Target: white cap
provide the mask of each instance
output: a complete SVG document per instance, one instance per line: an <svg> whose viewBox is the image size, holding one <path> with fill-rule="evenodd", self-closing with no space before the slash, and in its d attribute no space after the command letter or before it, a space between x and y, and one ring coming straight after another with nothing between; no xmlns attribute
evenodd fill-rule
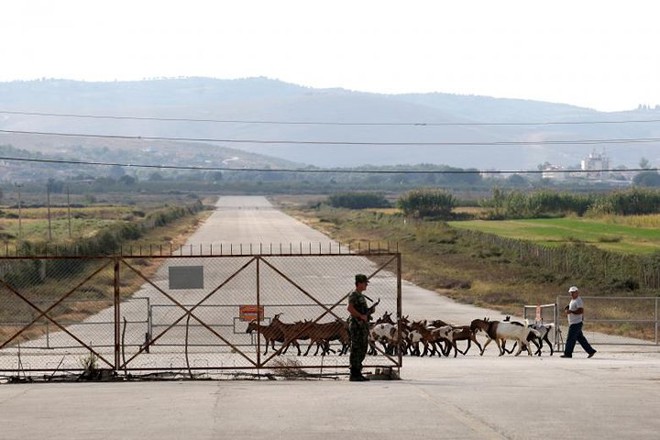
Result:
<svg viewBox="0 0 660 440"><path fill-rule="evenodd" d="M578 287L576 286L571 286L568 290L569 293L577 292L578 291Z"/></svg>

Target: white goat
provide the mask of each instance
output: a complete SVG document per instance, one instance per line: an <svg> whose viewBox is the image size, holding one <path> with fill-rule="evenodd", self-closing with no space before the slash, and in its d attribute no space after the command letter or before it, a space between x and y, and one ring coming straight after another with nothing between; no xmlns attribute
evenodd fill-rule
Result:
<svg viewBox="0 0 660 440"><path fill-rule="evenodd" d="M536 338L532 338L531 340L537 347L536 355L540 356L543 346L543 342L546 341L550 349L550 355L552 356L554 352L553 346L552 342L548 339L548 335L554 326L554 324L545 324L537 322L529 326L539 332L538 343Z"/></svg>
<svg viewBox="0 0 660 440"><path fill-rule="evenodd" d="M532 333L536 337L540 337L539 331L528 326L527 322L523 325L517 323L483 320L477 319L472 321L471 326L472 330L481 330L485 332L489 338L484 345L481 354L483 355L484 350L492 340L495 340L501 356L505 354L500 341L509 340L515 340L518 345L518 350L514 356L519 356L524 346L531 356L531 353L527 344L528 336Z"/></svg>
<svg viewBox="0 0 660 440"><path fill-rule="evenodd" d="M369 332L369 338L372 343L372 354L375 354L375 342L381 342L386 354L394 354L400 349L404 349L403 344L404 339L399 334L398 327L396 324L384 323L373 325ZM408 332L403 325L401 330L404 334Z"/></svg>
<svg viewBox="0 0 660 440"><path fill-rule="evenodd" d="M549 331L555 326L551 323L549 324L545 324L541 322L535 322L534 324L530 324L527 326L538 331L538 336L534 333L530 332L527 338L526 344L529 345L530 342L534 344L536 348L534 355L541 356L543 344L543 341L546 341L550 349L550 355L553 356L554 350L551 342L548 338ZM504 322L510 322L517 325L523 326L524 324L513 321L510 321L510 316L507 316L504 320ZM516 342L511 350L505 349L505 343L503 343L502 348L506 353L512 353L516 346Z"/></svg>

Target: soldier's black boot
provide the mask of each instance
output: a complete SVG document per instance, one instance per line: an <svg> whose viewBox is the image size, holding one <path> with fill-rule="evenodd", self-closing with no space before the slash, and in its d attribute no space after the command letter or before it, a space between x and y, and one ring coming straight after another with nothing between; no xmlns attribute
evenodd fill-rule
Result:
<svg viewBox="0 0 660 440"><path fill-rule="evenodd" d="M351 367L349 381L365 381L369 380L365 378L360 374L360 369L352 368Z"/></svg>
<svg viewBox="0 0 660 440"><path fill-rule="evenodd" d="M362 375L361 368L358 372L361 379L361 381L370 381L370 379L369 378Z"/></svg>

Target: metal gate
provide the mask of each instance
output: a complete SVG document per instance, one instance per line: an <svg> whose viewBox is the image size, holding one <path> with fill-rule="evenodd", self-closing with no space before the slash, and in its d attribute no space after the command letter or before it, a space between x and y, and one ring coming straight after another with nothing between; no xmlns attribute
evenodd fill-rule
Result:
<svg viewBox="0 0 660 440"><path fill-rule="evenodd" d="M585 304L584 326L583 330L590 343L601 345L659 345L660 318L660 297L643 297L587 296L581 295ZM563 313L563 307L558 307L558 323L566 326L566 318ZM563 296L558 296L555 303L567 305L570 300Z"/></svg>
<svg viewBox="0 0 660 440"><path fill-rule="evenodd" d="M602 296L582 296L586 304L586 308L583 331L590 342L595 345L658 345L660 341L660 297L624 297ZM523 318L531 322L541 322L554 325L549 339L558 350L564 350L565 336L569 330L563 307L557 305L562 304L566 307L569 301L565 296L558 296L555 303L523 306Z"/></svg>
<svg viewBox="0 0 660 440"><path fill-rule="evenodd" d="M353 290L355 273L366 273L370 278L368 297L381 300L376 315L386 312L401 318L401 255L397 252L370 250L359 253L311 253L227 255L204 255L200 248L199 255L132 255L88 257L7 257L0 259L0 372L7 376L64 375L94 370L117 375L183 374L192 377L219 375L264 374L261 370L314 372L318 374L344 374L348 367L345 334L347 296ZM365 359L365 367L400 368L402 357L379 354ZM288 332L284 339L270 341L268 328L276 323Z"/></svg>

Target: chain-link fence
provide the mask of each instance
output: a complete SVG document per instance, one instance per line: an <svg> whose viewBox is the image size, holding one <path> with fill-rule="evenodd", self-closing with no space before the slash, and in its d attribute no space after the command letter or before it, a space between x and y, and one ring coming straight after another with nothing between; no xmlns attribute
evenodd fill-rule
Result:
<svg viewBox="0 0 660 440"><path fill-rule="evenodd" d="M10 375L58 374L94 370L136 374L183 372L189 375L285 368L316 369L329 373L344 373L348 369L347 297L354 287L354 274L363 272L370 277L368 296L379 301L378 314L389 312L394 317L401 317L400 253L392 252L366 252L361 254L211 255L78 257L9 257L0 259L0 371ZM401 367L401 356L388 356L381 352L365 359L365 367Z"/></svg>
<svg viewBox="0 0 660 440"><path fill-rule="evenodd" d="M658 345L660 341L660 297L606 297L582 296L585 306L585 311L583 331L590 343L597 345ZM549 334L549 339L557 349L562 350L568 330L567 320L564 311L570 300L565 296L558 296L555 304L527 305L523 306L523 317L531 323L538 322L554 326Z"/></svg>
<svg viewBox="0 0 660 440"><path fill-rule="evenodd" d="M583 332L591 344L602 345L642 345L653 344L658 345L659 341L660 319L660 297L601 297L581 295L585 305ZM567 329L567 320L563 311L570 299L565 296L557 297L558 311L558 323Z"/></svg>

